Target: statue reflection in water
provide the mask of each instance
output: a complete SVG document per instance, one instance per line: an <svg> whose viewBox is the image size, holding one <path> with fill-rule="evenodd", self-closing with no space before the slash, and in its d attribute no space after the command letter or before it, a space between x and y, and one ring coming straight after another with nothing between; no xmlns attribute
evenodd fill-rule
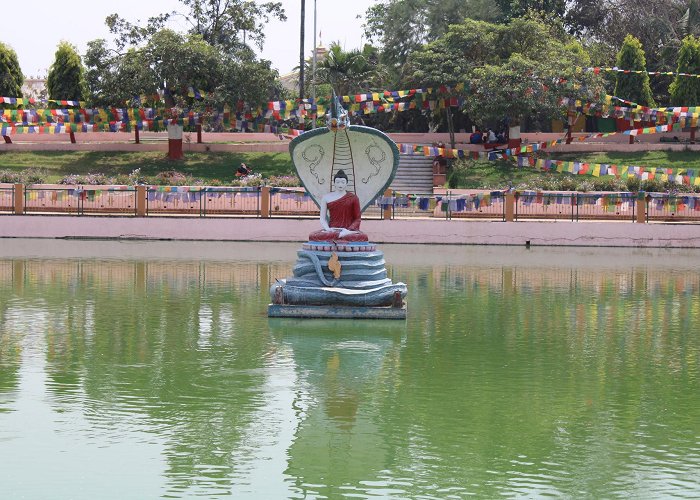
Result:
<svg viewBox="0 0 700 500"><path fill-rule="evenodd" d="M343 485L352 485L356 488L364 481L381 480L376 475L390 460L391 446L385 442L385 435L376 417L377 407L386 394L385 388L389 374L398 361L399 346L405 329L403 324L369 321L359 323L348 321L299 322L294 320L278 320L269 322L276 339L292 349L301 388L294 403L299 422L288 452L288 467L285 474L293 478L296 488L305 495L335 496Z"/></svg>

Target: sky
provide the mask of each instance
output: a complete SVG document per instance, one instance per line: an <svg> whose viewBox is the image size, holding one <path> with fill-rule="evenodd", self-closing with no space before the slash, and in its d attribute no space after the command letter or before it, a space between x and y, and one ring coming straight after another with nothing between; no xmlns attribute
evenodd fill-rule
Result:
<svg viewBox="0 0 700 500"><path fill-rule="evenodd" d="M85 53L88 41L100 38L113 39L103 21L109 14L116 13L131 22L144 21L154 15L175 10L185 11L184 6L177 0L74 0L61 3L47 0L34 0L30 5L29 12L22 10L25 21L16 20L5 22L0 34L0 41L11 46L17 53L24 76L45 76L54 59L56 49L59 42L64 39L77 47L81 55ZM317 41L327 47L335 40L347 50L361 47L365 41L362 34L365 11L377 0L316 0L316 12ZM299 64L300 20L301 0L276 0L282 3L288 18L286 22L271 21L266 29L266 41L260 56L271 61L273 66L282 74L288 73ZM309 57L313 46L314 26L314 0L306 0L305 52ZM186 23L176 19L170 26L179 31L186 31ZM46 23L35 20L38 18L48 18Z"/></svg>

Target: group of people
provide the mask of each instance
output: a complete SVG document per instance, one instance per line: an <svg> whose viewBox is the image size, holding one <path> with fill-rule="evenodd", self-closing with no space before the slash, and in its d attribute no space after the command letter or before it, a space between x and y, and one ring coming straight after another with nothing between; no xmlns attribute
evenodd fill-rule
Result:
<svg viewBox="0 0 700 500"><path fill-rule="evenodd" d="M481 130L476 129L470 136L470 144L505 144L508 140L506 134L502 131L495 133L493 129L489 128L484 132L479 131Z"/></svg>

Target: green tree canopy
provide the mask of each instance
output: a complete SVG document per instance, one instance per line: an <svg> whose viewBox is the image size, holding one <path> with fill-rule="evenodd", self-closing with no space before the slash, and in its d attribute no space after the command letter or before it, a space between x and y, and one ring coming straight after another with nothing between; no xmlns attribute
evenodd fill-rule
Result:
<svg viewBox="0 0 700 500"><path fill-rule="evenodd" d="M130 45L140 45L166 26L170 19L181 18L189 25L188 33L200 36L208 44L218 47L224 52L231 54L251 43L262 49L265 37L265 28L271 18L286 20L286 16L280 2L266 2L261 4L246 0L179 0L186 8L186 12L171 12L152 17L143 25L125 20L115 13L107 17L106 22L112 34L116 35L116 44L121 49Z"/></svg>
<svg viewBox="0 0 700 500"><path fill-rule="evenodd" d="M467 17L479 20L493 21L501 17L501 11L495 2L488 0L446 0L439 2L427 0L383 0L369 8L366 13L366 21L364 25L365 36L381 48L383 61L389 66L398 69L406 62L410 54L422 48L424 44L434 41L446 33L450 24L460 23Z"/></svg>
<svg viewBox="0 0 700 500"><path fill-rule="evenodd" d="M317 79L319 83L331 85L338 95L345 95L362 91L366 91L381 86L384 80L385 74L379 61L379 56L376 49L366 43L362 50L356 49L345 52L337 41L330 45L326 58L317 67Z"/></svg>
<svg viewBox="0 0 700 500"><path fill-rule="evenodd" d="M669 90L672 105L677 106L696 106L700 105L700 81L696 78L677 75L671 84ZM677 73L700 74L700 40L689 34L683 41L678 57Z"/></svg>
<svg viewBox="0 0 700 500"><path fill-rule="evenodd" d="M0 96L7 97L22 97L22 86L24 79L19 63L16 52L9 46L0 41Z"/></svg>
<svg viewBox="0 0 700 500"><path fill-rule="evenodd" d="M268 61L257 61L251 51L241 50L235 55L223 54L219 49L205 42L200 35L184 35L168 29L156 31L143 48L130 48L123 55L109 50L104 39L90 42L86 58L90 91L96 104L105 105L122 103L140 95L153 95L162 89L167 89L171 95L186 99L188 87L206 92L212 104L242 100L256 104L270 99L278 90L275 83L277 74Z"/></svg>
<svg viewBox="0 0 700 500"><path fill-rule="evenodd" d="M56 53L54 61L49 70L47 80L47 87L49 99L79 100L83 100L86 95L86 85L84 73L84 67L80 56L76 48L67 42L63 41L59 43Z"/></svg>
<svg viewBox="0 0 700 500"><path fill-rule="evenodd" d="M152 18L142 27L139 21L132 23L114 14L106 18L106 23L115 37L114 43L116 50L111 49L106 40L90 41L86 59L88 70L88 84L95 103L106 104L121 102L143 94L152 95L166 85L169 90L182 96L188 87L206 91L210 104L242 100L254 105L279 96L281 89L277 81L278 75L269 61L258 60L249 44L261 47L264 40L264 29L270 18L287 19L279 2L266 2L261 4L244 0L179 0L185 7L185 12L169 12ZM182 18L190 26L185 34L165 28L170 19Z"/></svg>
<svg viewBox="0 0 700 500"><path fill-rule="evenodd" d="M631 35L627 35L618 53L616 63L619 68L635 71L640 71L640 73L626 73L618 72L616 84L614 92L617 97L629 100L644 106L654 107L656 104L653 98L650 86L649 77L647 73L645 53L639 40Z"/></svg>
<svg viewBox="0 0 700 500"><path fill-rule="evenodd" d="M565 14L567 5L567 0L497 0L497 2L502 8L507 19L521 17L530 12L538 12L561 17Z"/></svg>
<svg viewBox="0 0 700 500"><path fill-rule="evenodd" d="M605 92L600 78L593 74L580 72L575 68L591 63L586 53L578 42L534 18L519 18L506 25L467 20L460 24L450 26L447 34L414 54L406 65L407 79L411 84L433 86L440 84L454 85L465 82L466 111L471 119L480 124L494 123L504 119L517 121L526 116L561 117L561 98L566 97L596 102L602 101Z"/></svg>

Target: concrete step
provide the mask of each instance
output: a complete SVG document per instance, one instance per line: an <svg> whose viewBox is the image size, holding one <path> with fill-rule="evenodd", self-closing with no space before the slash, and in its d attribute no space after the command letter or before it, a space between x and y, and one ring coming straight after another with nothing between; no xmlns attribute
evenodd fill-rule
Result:
<svg viewBox="0 0 700 500"><path fill-rule="evenodd" d="M419 194L432 193L433 189L432 158L419 155L400 155L398 170L390 188L405 194L409 194L414 193Z"/></svg>

